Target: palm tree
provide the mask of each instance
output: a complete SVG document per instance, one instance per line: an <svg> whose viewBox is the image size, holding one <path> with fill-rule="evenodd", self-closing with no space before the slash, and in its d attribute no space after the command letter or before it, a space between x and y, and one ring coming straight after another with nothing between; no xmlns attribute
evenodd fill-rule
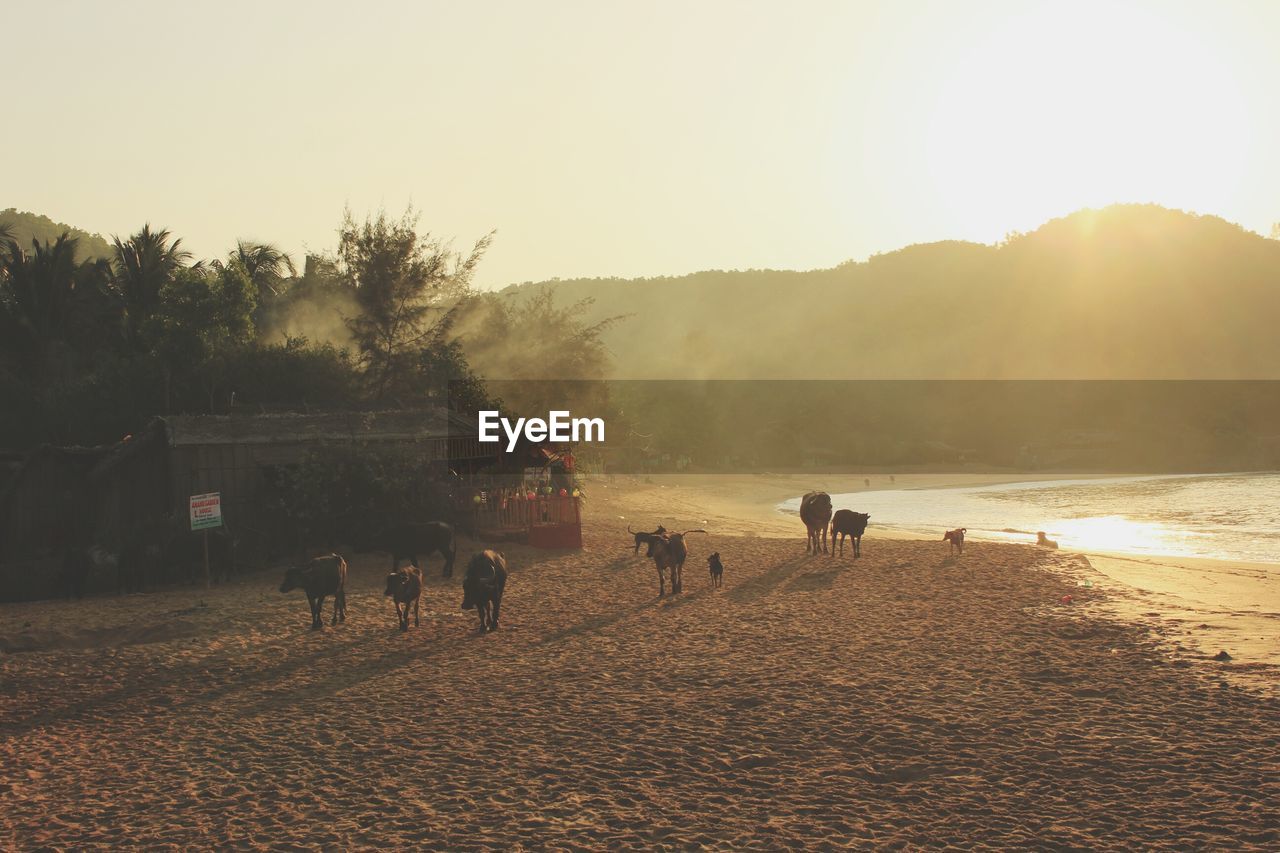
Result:
<svg viewBox="0 0 1280 853"><path fill-rule="evenodd" d="M125 311L125 334L129 346L137 351L144 349L143 332L145 324L155 313L159 305L161 291L173 278L176 271L191 259L192 254L181 248L181 239L172 239L169 230L153 231L147 223L141 230L127 239L113 238L114 252L111 288Z"/></svg>
<svg viewBox="0 0 1280 853"><path fill-rule="evenodd" d="M231 261L240 263L257 290L258 304L265 304L269 299L281 296L287 272L288 277L297 277L296 269L290 257L277 247L271 244L240 240L235 251L231 252Z"/></svg>
<svg viewBox="0 0 1280 853"><path fill-rule="evenodd" d="M79 270L75 257L78 240L65 231L52 243L32 240L32 252L28 255L10 235L0 253L0 336L12 356L33 373L37 380L45 379L51 364L54 345L66 339L66 323L70 312Z"/></svg>

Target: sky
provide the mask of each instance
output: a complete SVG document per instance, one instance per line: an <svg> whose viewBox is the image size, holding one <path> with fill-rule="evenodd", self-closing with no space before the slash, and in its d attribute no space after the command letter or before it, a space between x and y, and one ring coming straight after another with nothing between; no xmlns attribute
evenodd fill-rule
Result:
<svg viewBox="0 0 1280 853"><path fill-rule="evenodd" d="M128 233L146 222L172 230L199 256L220 256L242 238L274 242L295 256L333 249L343 213L419 211L421 229L465 246L492 230L498 233L476 279L483 288L554 277L675 275L706 269L818 269L917 243L951 238L993 242L1075 209L1144 201L1219 216L1267 234L1280 209L1280 2L752 2L740 0L597 2L81 2L0 0L10 107L0 128L0 208L17 207L102 234Z"/></svg>

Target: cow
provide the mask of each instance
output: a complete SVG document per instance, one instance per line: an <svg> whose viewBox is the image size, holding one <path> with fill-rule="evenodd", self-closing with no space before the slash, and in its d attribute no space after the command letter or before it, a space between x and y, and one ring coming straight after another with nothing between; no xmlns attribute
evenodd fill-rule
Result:
<svg viewBox="0 0 1280 853"><path fill-rule="evenodd" d="M391 572L397 571L402 559L408 559L411 565L420 569L419 556L426 558L439 551L444 559L442 577L451 577L456 556L456 541L453 527L443 521L403 523L384 528L375 535L354 543L358 552L381 551L390 554L392 559Z"/></svg>
<svg viewBox="0 0 1280 853"><path fill-rule="evenodd" d="M632 531L628 524L628 533L634 536L634 546L633 555L638 555L638 551L640 546L647 543L649 537L664 535L667 531L662 525L658 525L655 531L649 532L642 532Z"/></svg>
<svg viewBox="0 0 1280 853"><path fill-rule="evenodd" d="M408 627L410 607L412 606L415 627L419 626L419 609L423 583L422 571L413 566L407 566L388 574L384 595L393 599L401 631L407 631Z"/></svg>
<svg viewBox="0 0 1280 853"><path fill-rule="evenodd" d="M88 587L98 579L115 576L118 571L119 559L116 554L99 545L94 545L87 548L73 547L64 552L62 562L57 577L58 585L67 598L82 598Z"/></svg>
<svg viewBox="0 0 1280 853"><path fill-rule="evenodd" d="M870 518L870 514L864 513L859 513L846 509L842 509L835 512L832 519L830 528L831 538L831 555L835 557L837 537L839 542L840 555L843 556L843 547L846 536L851 537L854 558L860 557L860 543Z"/></svg>
<svg viewBox="0 0 1280 853"><path fill-rule="evenodd" d="M830 495L824 492L810 492L803 495L800 510L800 516L807 529L807 538L806 553L817 554L820 543L822 553L827 553L827 529L832 516L832 505Z"/></svg>
<svg viewBox="0 0 1280 853"><path fill-rule="evenodd" d="M117 581L120 593L140 592L149 580L158 580L162 570L164 550L160 543L151 538L139 535L133 538L122 548L117 567Z"/></svg>
<svg viewBox="0 0 1280 853"><path fill-rule="evenodd" d="M712 586L717 588L722 586L724 569L719 553L716 552L708 557L708 563Z"/></svg>
<svg viewBox="0 0 1280 853"><path fill-rule="evenodd" d="M672 534L651 535L647 538L648 548L646 556L654 560L659 580L659 597L665 596L665 584L668 570L670 574L672 595L682 592L682 571L688 552L683 538L690 533L706 533L701 528Z"/></svg>
<svg viewBox="0 0 1280 853"><path fill-rule="evenodd" d="M463 611L476 608L479 618L479 632L496 631L498 627L501 603L508 574L504 555L499 551L485 550L471 557L463 581L464 596L461 607Z"/></svg>
<svg viewBox="0 0 1280 853"><path fill-rule="evenodd" d="M305 564L289 568L279 589L282 594L300 588L305 592L311 609L313 630L323 628L321 612L324 599L330 595L334 596L333 625L345 620L345 584L347 573L347 565L344 559L336 553L317 557Z"/></svg>
<svg viewBox="0 0 1280 853"><path fill-rule="evenodd" d="M964 539L968 528L958 528L954 530L949 530L944 533L943 540L950 543L952 553L956 552L963 553Z"/></svg>

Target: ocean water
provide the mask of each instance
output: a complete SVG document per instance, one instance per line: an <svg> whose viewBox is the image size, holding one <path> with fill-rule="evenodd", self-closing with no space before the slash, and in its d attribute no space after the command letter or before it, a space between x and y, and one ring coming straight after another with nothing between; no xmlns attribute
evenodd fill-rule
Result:
<svg viewBox="0 0 1280 853"><path fill-rule="evenodd" d="M871 513L871 525L939 535L947 528L966 527L971 538L1032 543L1039 530L1065 548L1133 554L1215 558L1280 564L1280 473L1254 473L1066 480L940 489L911 488L832 495L834 507ZM781 511L798 512L800 497L780 504Z"/></svg>

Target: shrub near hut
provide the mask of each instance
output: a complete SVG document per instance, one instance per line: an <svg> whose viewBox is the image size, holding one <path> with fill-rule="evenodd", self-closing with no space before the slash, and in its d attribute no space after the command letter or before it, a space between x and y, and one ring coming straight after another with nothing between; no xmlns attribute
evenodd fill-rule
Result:
<svg viewBox="0 0 1280 853"><path fill-rule="evenodd" d="M401 448L320 448L307 454L302 463L284 473L278 487L278 509L292 526L302 548L348 544L392 523L431 520L454 521L450 484L439 467L427 454Z"/></svg>

